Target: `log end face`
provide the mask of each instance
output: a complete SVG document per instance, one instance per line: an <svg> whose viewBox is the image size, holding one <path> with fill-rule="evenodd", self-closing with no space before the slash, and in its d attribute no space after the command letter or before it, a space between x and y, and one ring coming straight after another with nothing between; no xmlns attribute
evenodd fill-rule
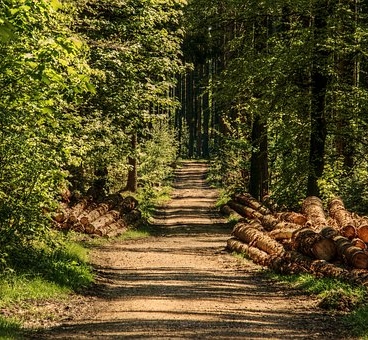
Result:
<svg viewBox="0 0 368 340"><path fill-rule="evenodd" d="M315 258L321 260L330 261L334 259L335 258L337 253L336 246L333 240L325 238L321 238L320 240L313 245L312 253L314 254Z"/></svg>

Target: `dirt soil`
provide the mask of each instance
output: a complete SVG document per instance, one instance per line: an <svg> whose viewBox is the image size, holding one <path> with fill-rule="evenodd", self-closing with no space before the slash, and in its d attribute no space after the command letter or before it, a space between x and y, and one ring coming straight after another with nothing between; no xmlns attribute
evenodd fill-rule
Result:
<svg viewBox="0 0 368 340"><path fill-rule="evenodd" d="M205 182L207 164L199 162L185 162L177 171L171 200L164 206L158 207L153 223L156 233L152 237L131 241L115 241L93 251L92 260L97 273L97 282L85 297L78 296L58 307L59 317L55 320L44 321L46 328L29 338L46 339L348 339L343 333L340 317L317 308L315 299L266 278L260 266L238 259L225 251L226 241L230 236L232 230L215 210L214 206L218 193Z"/></svg>

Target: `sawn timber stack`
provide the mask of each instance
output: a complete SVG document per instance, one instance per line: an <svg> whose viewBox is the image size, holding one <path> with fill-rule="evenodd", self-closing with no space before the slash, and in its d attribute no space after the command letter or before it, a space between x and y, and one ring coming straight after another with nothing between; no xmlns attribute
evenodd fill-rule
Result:
<svg viewBox="0 0 368 340"><path fill-rule="evenodd" d="M248 194L236 195L221 209L223 212L234 211L243 217L236 224L232 233L233 237L228 240L227 246L229 250L244 254L256 263L263 266L267 266L278 272L289 273L308 272L318 276L326 276L345 279L368 286L368 254L367 250L368 232L368 218L359 216L348 211L340 198L335 198L328 203L328 213L324 210L323 203L319 198L314 196L308 197L303 201L301 212L273 212ZM361 227L361 233L365 238L360 238L359 233Z"/></svg>

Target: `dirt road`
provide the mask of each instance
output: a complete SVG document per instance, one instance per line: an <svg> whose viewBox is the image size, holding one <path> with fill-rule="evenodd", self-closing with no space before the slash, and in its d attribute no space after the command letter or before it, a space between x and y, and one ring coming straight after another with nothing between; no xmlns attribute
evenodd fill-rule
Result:
<svg viewBox="0 0 368 340"><path fill-rule="evenodd" d="M247 262L241 262L226 252L224 248L231 231L223 219L218 216L213 208L218 193L205 184L206 164L198 162L186 162L176 173L175 189L170 202L165 206L158 208L154 223L158 235L136 241L117 242L100 248L92 255L99 276L87 309L59 326L37 335L37 339L344 339L338 320L315 307L315 301L295 290L291 290L264 277L259 267Z"/></svg>

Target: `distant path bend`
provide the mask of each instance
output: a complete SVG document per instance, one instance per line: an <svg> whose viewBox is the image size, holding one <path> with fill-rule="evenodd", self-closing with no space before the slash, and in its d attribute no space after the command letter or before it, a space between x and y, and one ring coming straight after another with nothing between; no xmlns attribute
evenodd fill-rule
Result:
<svg viewBox="0 0 368 340"><path fill-rule="evenodd" d="M334 318L315 308L313 299L266 279L260 272L260 268L249 262L240 262L225 251L226 240L230 237L231 230L224 220L213 210L218 193L207 185L205 179L207 164L202 162L186 161L177 169L172 198L166 205L158 208L153 222L158 232L156 236L136 241L115 242L101 248L93 254L93 260L98 271L98 282L93 293L97 297L91 305L88 312L46 332L44 339L322 339L343 339L339 324Z"/></svg>

